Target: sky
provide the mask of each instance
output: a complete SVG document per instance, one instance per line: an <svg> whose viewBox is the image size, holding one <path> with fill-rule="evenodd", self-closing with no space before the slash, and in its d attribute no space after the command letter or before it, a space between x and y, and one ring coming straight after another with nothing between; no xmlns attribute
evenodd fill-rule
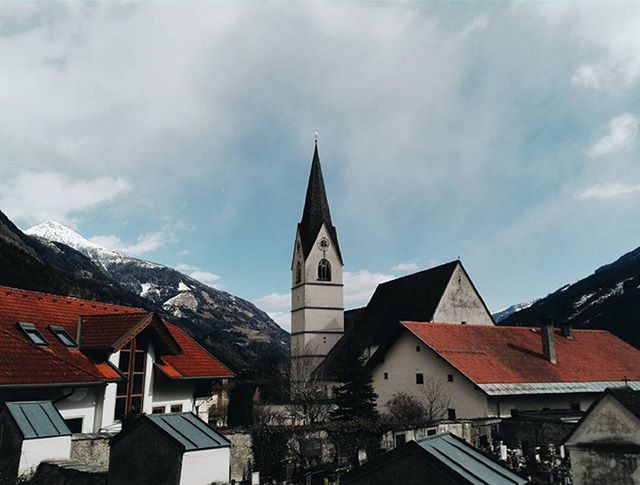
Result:
<svg viewBox="0 0 640 485"><path fill-rule="evenodd" d="M607 2L307 3L249 3L1 2L0 19L0 209L22 229L52 218L107 247L177 268L209 284L255 302L288 329L291 254L296 224L301 216L316 130L330 205L344 259L346 308L364 305L379 282L460 257L492 312L547 294L640 245L640 146L637 137L640 108L640 4Z"/></svg>

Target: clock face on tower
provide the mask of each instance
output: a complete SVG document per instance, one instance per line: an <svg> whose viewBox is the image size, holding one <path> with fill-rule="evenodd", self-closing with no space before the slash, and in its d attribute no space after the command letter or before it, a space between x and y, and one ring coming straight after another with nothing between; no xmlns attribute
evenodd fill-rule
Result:
<svg viewBox="0 0 640 485"><path fill-rule="evenodd" d="M320 250L324 252L328 250L330 246L330 242L329 241L326 237L322 237L318 243L318 246Z"/></svg>

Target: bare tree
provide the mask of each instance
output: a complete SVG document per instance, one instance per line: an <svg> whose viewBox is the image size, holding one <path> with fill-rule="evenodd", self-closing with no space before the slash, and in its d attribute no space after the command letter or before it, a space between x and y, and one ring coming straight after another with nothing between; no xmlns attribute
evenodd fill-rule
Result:
<svg viewBox="0 0 640 485"><path fill-rule="evenodd" d="M289 395L289 403L286 410L294 417L298 416L308 424L320 423L329 417L331 409L324 383L320 375L316 371L318 362L311 358L299 358L300 356L317 354L316 349L310 345L301 346L297 343L292 346L291 373Z"/></svg>
<svg viewBox="0 0 640 485"><path fill-rule="evenodd" d="M442 381L431 376L426 378L422 386L421 399L424 408L425 418L429 421L437 420L443 417L449 408L451 401L451 394Z"/></svg>

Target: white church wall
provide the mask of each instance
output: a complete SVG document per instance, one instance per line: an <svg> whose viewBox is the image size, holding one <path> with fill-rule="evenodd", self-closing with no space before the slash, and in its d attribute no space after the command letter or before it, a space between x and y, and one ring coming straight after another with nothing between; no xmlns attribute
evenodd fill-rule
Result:
<svg viewBox="0 0 640 485"><path fill-rule="evenodd" d="M451 279L434 314L432 321L437 322L465 322L469 324L494 325L492 318L462 267L459 263L452 275Z"/></svg>
<svg viewBox="0 0 640 485"><path fill-rule="evenodd" d="M421 399L424 398L424 387L416 382L416 374L422 373L426 384L429 378L433 378L451 398L449 408L455 409L457 418L467 418L484 417L488 415L488 403L486 395L458 371L442 359L412 334L405 330L388 351L383 362L377 365L372 372L374 387L378 397L377 403L379 411L384 412L386 405L396 393L403 392ZM453 382L448 382L448 375L453 375ZM445 410L444 418L448 417ZM383 378L387 372L388 378ZM419 346L421 351L416 351Z"/></svg>

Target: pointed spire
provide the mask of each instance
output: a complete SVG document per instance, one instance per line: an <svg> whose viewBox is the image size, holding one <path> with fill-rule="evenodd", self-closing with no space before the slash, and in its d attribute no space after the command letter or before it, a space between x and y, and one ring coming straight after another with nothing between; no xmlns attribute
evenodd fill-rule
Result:
<svg viewBox="0 0 640 485"><path fill-rule="evenodd" d="M313 157L306 195L302 219L299 225L299 229L305 258L307 257L324 222L330 233L339 256L341 258L336 232L331 220L331 216L324 183L318 150L317 137L316 137Z"/></svg>

